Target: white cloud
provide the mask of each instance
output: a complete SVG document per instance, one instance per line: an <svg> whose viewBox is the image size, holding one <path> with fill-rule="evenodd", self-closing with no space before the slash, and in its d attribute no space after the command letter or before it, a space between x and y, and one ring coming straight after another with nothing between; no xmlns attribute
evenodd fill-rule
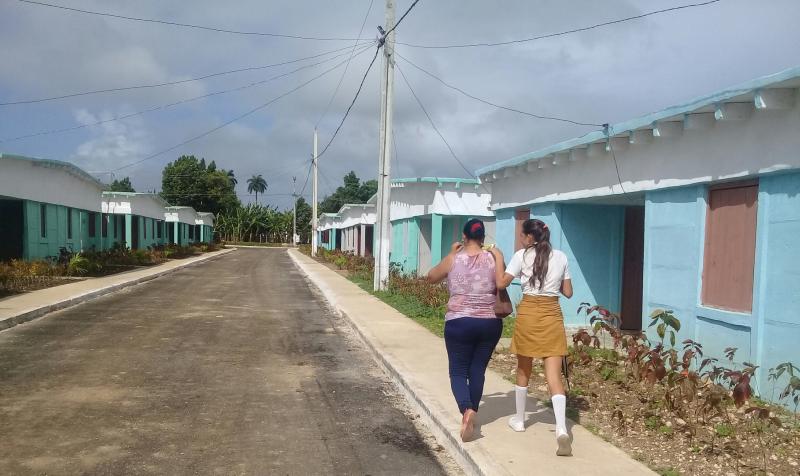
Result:
<svg viewBox="0 0 800 476"><path fill-rule="evenodd" d="M141 158L150 152L149 142L150 136L146 131L140 119L135 118L124 121L107 122L97 125L91 125L101 121L105 121L117 115L124 114L124 110L116 113L109 111L104 111L94 114L85 109L79 109L74 112L75 118L81 125L89 125L90 138L78 146L71 157L72 161L92 171L108 171Z"/></svg>

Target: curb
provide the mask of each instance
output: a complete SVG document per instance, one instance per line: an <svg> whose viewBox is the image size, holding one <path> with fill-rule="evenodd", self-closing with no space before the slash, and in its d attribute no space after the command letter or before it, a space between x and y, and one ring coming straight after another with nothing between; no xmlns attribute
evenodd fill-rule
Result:
<svg viewBox="0 0 800 476"><path fill-rule="evenodd" d="M0 322L0 331L2 331L33 320L53 312L71 307L111 293L167 275L176 271L181 270L202 263L216 259L235 251L235 248L221 250L218 254L201 258L186 264L128 281L112 285L107 286L54 303L39 307L5 319Z"/></svg>
<svg viewBox="0 0 800 476"><path fill-rule="evenodd" d="M405 397L410 406L418 413L439 444L444 447L466 474L483 476L509 474L506 470L486 456L479 462L448 429L448 425L443 420L444 411L430 404L412 388L413 383L411 378L404 376L395 363L380 352L373 344L368 330L363 328L342 310L338 305L335 294L321 282L315 279L291 251L287 252L299 271L303 273L306 279L323 298L328 302L335 312L346 319L350 326L356 333L371 353L373 358L387 375L393 379L395 385Z"/></svg>

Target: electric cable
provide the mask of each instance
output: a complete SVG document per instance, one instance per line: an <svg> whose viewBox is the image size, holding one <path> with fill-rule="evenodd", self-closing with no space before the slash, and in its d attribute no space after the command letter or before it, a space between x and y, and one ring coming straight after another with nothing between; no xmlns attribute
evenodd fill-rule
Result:
<svg viewBox="0 0 800 476"><path fill-rule="evenodd" d="M65 128L46 130L5 139L0 139L0 143L11 142L46 135L64 133L126 119L137 116L173 107L206 98L235 92L247 89L267 83L290 75L305 69L320 65L347 54L343 53L331 57L319 62L302 66L291 71L267 78L267 79L254 82L234 88L217 91L197 96L166 104L161 105L127 114L115 116L110 118L93 122ZM369 49L372 45L366 45L354 56L358 56Z"/></svg>
<svg viewBox="0 0 800 476"><path fill-rule="evenodd" d="M267 107L282 98L289 95L314 81L331 72L344 64L346 60L332 67L320 74L294 88L254 108L227 121L222 124L173 146L150 155L142 159L125 165L112 170L114 172L131 167L152 159L209 135L239 120L249 116Z"/></svg>
<svg viewBox="0 0 800 476"><path fill-rule="evenodd" d="M563 122L583 126L601 127L601 124L582 122L555 116L549 116L523 111L518 109L500 105L473 95L457 87L446 82L442 79L412 62L395 51L395 55L413 67L441 83L445 86L458 92L467 97L485 104L504 110L521 114L539 119Z"/></svg>
<svg viewBox="0 0 800 476"><path fill-rule="evenodd" d="M187 83L225 75L271 68L291 64L350 49L352 48L350 46L341 48L298 59L265 65L259 66L234 69L181 80L150 84L129 86L114 88L109 88L41 98L3 102L0 103L0 107L7 106L39 103L64 99L105 93L154 88ZM365 41L362 45L375 43L372 41Z"/></svg>
<svg viewBox="0 0 800 476"><path fill-rule="evenodd" d="M133 21L151 23L186 28L196 29L231 34L251 36L261 36L304 40L327 41L351 41L355 39L351 38L329 37L320 37L253 31L246 31L234 30L217 27L185 23L166 20L130 16L111 13L94 11L30 0L16 0L22 3L39 6L59 9L76 13Z"/></svg>
<svg viewBox="0 0 800 476"><path fill-rule="evenodd" d="M385 38L398 27L410 12L417 4L420 0L414 0L413 2L400 18L394 25L394 26L387 31L386 32L383 36Z"/></svg>
<svg viewBox="0 0 800 476"><path fill-rule="evenodd" d="M315 128L317 128L328 112L339 90L348 70L350 62L353 58L353 54L359 42L374 2L374 0L370 0L368 8L363 20L356 40L353 46L348 63L346 65L334 91L325 109L315 125Z"/></svg>
<svg viewBox="0 0 800 476"><path fill-rule="evenodd" d="M432 126L434 130L447 147L451 155L466 172L470 177L475 178L475 176L464 164L457 156L448 142L433 121L430 115L415 92L399 65L396 65L396 67L412 95Z"/></svg>
<svg viewBox="0 0 800 476"><path fill-rule="evenodd" d="M452 44L448 45L430 45L396 42L397 44L414 48L435 49L467 48L476 47L490 47L522 43L534 41L566 35L590 30L616 24L639 19L659 14L685 9L710 5L720 2L722 0L712 0L704 2L682 5L648 12L641 14L573 29L559 32L526 38L499 42L485 43Z"/></svg>
<svg viewBox="0 0 800 476"><path fill-rule="evenodd" d="M321 152L317 155L317 159L324 155L338 134L340 130L361 92L365 81L375 61L380 50L380 45L375 49L375 53L364 74L354 97L328 143L326 145Z"/></svg>

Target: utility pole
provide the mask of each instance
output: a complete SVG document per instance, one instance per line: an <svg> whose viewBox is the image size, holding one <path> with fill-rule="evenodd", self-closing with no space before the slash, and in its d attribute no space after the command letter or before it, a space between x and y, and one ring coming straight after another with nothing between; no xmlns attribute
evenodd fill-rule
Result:
<svg viewBox="0 0 800 476"><path fill-rule="evenodd" d="M294 247L298 246L297 245L297 235L296 230L297 232L296 221L296 207L297 203L296 186L296 176L292 176L293 182L293 223L292 242Z"/></svg>
<svg viewBox="0 0 800 476"><path fill-rule="evenodd" d="M312 191L312 222L311 226L312 236L312 256L316 257L318 250L318 241L317 224L318 220L317 211L318 196L317 183L317 176L318 162L317 151L318 147L317 140L317 128L314 129L313 145L312 168L313 168Z"/></svg>
<svg viewBox="0 0 800 476"><path fill-rule="evenodd" d="M393 29L395 21L395 0L386 0L385 9L385 30L379 29L382 35L381 41L383 45L383 64L381 80L381 115L379 149L380 154L376 221L377 226L374 280L373 286L375 291L385 289L389 274L389 260L391 225L390 220L390 197L391 179L390 168L391 160L393 89L394 75L394 51L395 33Z"/></svg>

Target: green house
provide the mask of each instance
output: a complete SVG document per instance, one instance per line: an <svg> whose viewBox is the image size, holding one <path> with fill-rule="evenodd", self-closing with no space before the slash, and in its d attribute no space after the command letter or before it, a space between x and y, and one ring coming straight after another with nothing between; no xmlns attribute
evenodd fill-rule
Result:
<svg viewBox="0 0 800 476"><path fill-rule="evenodd" d="M8 154L0 154L0 260L21 259L32 260L58 256L62 250L73 252L103 248L103 242L101 234L102 214L100 197L103 189L103 184L83 170L70 163L54 160L47 160Z"/></svg>
<svg viewBox="0 0 800 476"><path fill-rule="evenodd" d="M149 193L115 192L103 192L102 199L103 223L102 221L101 239L105 248L110 247L113 243L118 242L125 244L129 249L143 249L168 243L167 223L165 217L165 209L170 205L157 194Z"/></svg>

